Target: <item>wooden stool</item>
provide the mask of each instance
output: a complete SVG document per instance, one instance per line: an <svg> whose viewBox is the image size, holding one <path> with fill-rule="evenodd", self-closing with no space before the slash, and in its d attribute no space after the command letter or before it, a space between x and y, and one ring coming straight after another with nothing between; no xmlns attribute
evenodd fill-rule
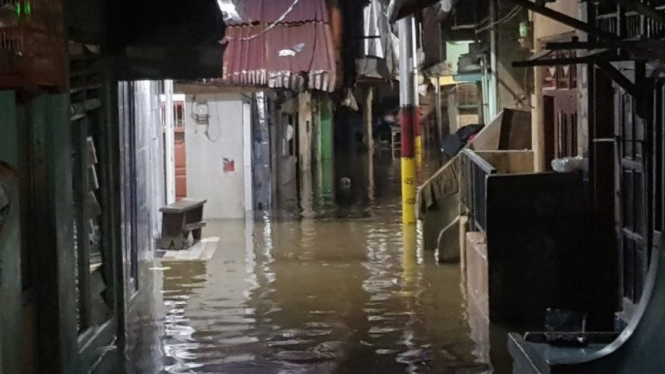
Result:
<svg viewBox="0 0 665 374"><path fill-rule="evenodd" d="M190 248L189 235L191 231L194 242L200 241L202 237L202 230L207 224L202 220L203 214L203 207L207 200L183 200L167 206L160 209L163 215L162 230L162 237L157 244L160 249L175 250L180 250Z"/></svg>

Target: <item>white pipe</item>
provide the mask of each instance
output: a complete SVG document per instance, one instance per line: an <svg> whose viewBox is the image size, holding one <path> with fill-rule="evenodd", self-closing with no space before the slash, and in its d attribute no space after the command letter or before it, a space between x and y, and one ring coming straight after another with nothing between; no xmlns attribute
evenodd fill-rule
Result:
<svg viewBox="0 0 665 374"><path fill-rule="evenodd" d="M165 145L165 168L166 190L166 204L173 204L176 200L176 186L175 163L175 142L174 129L175 125L174 120L174 106L173 97L174 85L172 80L164 80L165 102L164 117Z"/></svg>
<svg viewBox="0 0 665 374"><path fill-rule="evenodd" d="M443 110L441 100L442 102L442 94L440 82L439 77L436 78L435 93L436 101L435 105L437 126L437 149L441 146L443 138L448 134L444 134L443 121Z"/></svg>
<svg viewBox="0 0 665 374"><path fill-rule="evenodd" d="M415 24L415 19L412 15L399 21L398 26L400 42L400 69L399 73L400 85L400 101L402 106L418 106L417 81L416 59Z"/></svg>
<svg viewBox="0 0 665 374"><path fill-rule="evenodd" d="M254 210L254 196L253 163L253 158L252 115L251 104L247 102L243 102L243 156L244 178L244 196L245 212L248 217L252 215Z"/></svg>

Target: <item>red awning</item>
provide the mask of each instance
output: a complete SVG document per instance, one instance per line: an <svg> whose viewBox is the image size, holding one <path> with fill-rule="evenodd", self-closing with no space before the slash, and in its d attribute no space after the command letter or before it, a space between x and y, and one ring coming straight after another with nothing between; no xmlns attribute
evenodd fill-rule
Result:
<svg viewBox="0 0 665 374"><path fill-rule="evenodd" d="M311 22L299 24L279 24L267 31L268 25L246 26L235 26L227 29L228 47L225 54L222 81L227 84L246 86L263 86L296 90L310 89L333 92L335 88L336 78L334 52L331 29L328 24ZM301 45L303 50L295 47Z"/></svg>

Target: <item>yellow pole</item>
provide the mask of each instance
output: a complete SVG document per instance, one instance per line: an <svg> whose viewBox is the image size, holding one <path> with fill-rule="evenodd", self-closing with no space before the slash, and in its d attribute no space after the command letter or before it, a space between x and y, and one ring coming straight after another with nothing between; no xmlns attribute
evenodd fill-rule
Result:
<svg viewBox="0 0 665 374"><path fill-rule="evenodd" d="M405 225L403 228L403 242L404 250L402 267L403 265L403 270L402 277L404 282L402 292L412 291L417 281L418 260L417 231L417 225Z"/></svg>
<svg viewBox="0 0 665 374"><path fill-rule="evenodd" d="M415 62L416 58L415 41L415 19L412 15L398 22L400 38L400 91L402 139L401 145L402 193L402 208L403 224L408 225L416 225L416 185L417 181L416 148L415 137L418 126L417 94Z"/></svg>
<svg viewBox="0 0 665 374"><path fill-rule="evenodd" d="M403 219L403 223L407 225L416 225L416 219L416 160L412 157L403 157L401 161L402 175L402 199Z"/></svg>
<svg viewBox="0 0 665 374"><path fill-rule="evenodd" d="M402 111L401 125L402 127L402 157L401 161L402 179L402 197L403 223L406 225L413 225L417 224L416 215L417 172L417 164L415 156L414 143L414 127L417 117L415 114L415 107L411 106L403 106Z"/></svg>

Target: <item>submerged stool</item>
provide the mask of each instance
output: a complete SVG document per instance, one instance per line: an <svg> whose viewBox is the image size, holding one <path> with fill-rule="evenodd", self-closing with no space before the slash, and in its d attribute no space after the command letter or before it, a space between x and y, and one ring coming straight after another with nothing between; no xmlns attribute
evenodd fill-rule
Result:
<svg viewBox="0 0 665 374"><path fill-rule="evenodd" d="M203 210L206 200L182 200L159 209L163 213L162 232L162 237L159 241L158 245L159 249L176 250L186 249L190 247L189 236L191 231L194 242L200 241L202 237L202 230L207 224L202 220L203 216Z"/></svg>

